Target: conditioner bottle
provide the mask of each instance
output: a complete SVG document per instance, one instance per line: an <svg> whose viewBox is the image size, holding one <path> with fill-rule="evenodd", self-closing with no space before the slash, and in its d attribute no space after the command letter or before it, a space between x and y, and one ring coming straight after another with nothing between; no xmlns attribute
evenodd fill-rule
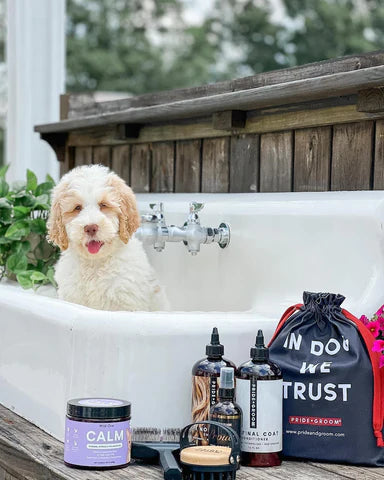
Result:
<svg viewBox="0 0 384 480"><path fill-rule="evenodd" d="M250 350L251 360L241 365L238 370L236 385L236 397L243 413L243 417L241 433L241 452L242 464L246 466L264 467L281 465L282 437L282 396L283 390L281 369L269 360L269 351L264 344L263 331L259 330L256 339L255 346Z"/></svg>

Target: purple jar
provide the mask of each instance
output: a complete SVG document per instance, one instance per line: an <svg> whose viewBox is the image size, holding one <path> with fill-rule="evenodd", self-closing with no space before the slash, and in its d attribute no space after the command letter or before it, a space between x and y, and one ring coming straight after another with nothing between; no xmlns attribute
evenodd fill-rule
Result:
<svg viewBox="0 0 384 480"><path fill-rule="evenodd" d="M123 400L104 398L81 398L67 401L67 414L65 428L64 462L71 467L101 470L119 468L126 466L130 463L131 447L131 428L130 424L131 414L131 403Z"/></svg>

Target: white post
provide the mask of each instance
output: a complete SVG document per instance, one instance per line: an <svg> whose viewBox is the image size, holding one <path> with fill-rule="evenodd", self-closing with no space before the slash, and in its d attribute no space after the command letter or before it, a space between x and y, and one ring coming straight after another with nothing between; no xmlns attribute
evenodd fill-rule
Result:
<svg viewBox="0 0 384 480"><path fill-rule="evenodd" d="M25 179L27 167L36 173L41 182L47 173L57 180L59 173L59 166L51 147L38 136L33 130L34 125L59 120L59 94L64 93L65 83L65 0L7 0L7 45L6 52L8 75L8 105L6 147L6 161L10 166L7 176L9 181Z"/></svg>

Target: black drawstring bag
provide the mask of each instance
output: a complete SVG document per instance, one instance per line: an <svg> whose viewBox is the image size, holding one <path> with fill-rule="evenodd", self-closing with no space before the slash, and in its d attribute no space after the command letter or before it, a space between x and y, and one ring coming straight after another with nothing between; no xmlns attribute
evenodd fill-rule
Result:
<svg viewBox="0 0 384 480"><path fill-rule="evenodd" d="M304 292L304 305L294 305L285 312L270 343L270 358L281 367L283 373L284 403L283 426L283 455L318 460L365 465L384 466L383 418L384 412L384 369L379 369L380 354L372 351L374 338L362 322L341 307L345 297L336 294Z"/></svg>

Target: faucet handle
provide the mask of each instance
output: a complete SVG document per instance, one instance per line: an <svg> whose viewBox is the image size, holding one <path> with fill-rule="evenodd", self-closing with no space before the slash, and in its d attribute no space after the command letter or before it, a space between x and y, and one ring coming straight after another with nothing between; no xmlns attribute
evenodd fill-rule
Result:
<svg viewBox="0 0 384 480"><path fill-rule="evenodd" d="M194 202L190 202L189 206L191 215L192 214L195 213L197 213L203 209L204 207L204 203Z"/></svg>
<svg viewBox="0 0 384 480"><path fill-rule="evenodd" d="M161 202L157 203L150 203L149 205L152 210L156 213L163 213L163 203Z"/></svg>

